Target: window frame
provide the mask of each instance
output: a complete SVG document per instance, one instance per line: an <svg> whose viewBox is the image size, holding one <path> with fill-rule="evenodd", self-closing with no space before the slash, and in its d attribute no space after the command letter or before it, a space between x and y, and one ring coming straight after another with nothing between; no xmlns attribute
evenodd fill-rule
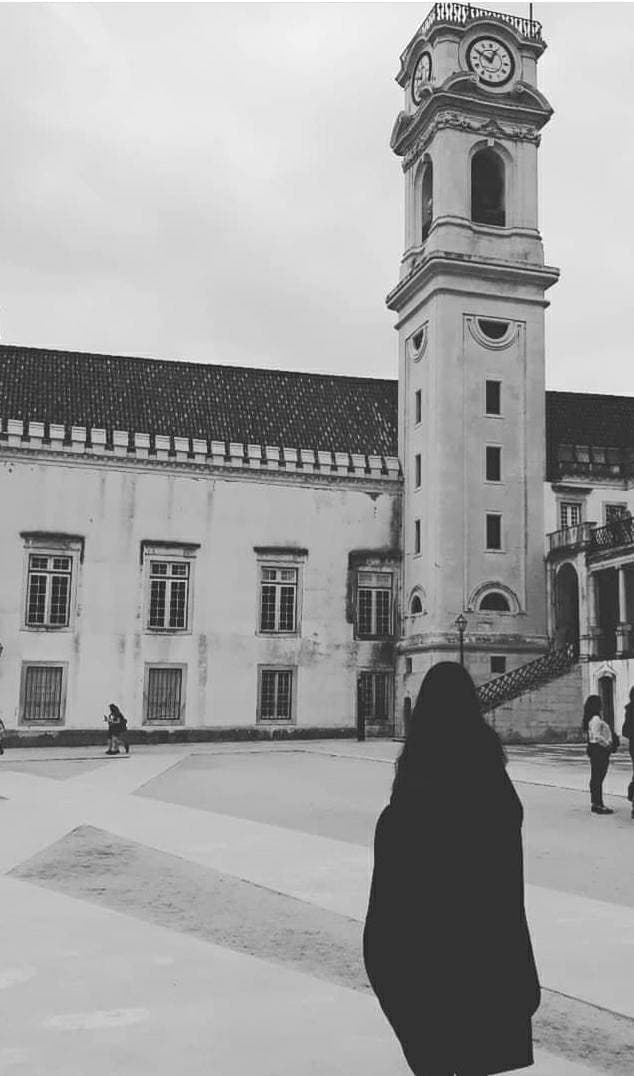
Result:
<svg viewBox="0 0 634 1076"><path fill-rule="evenodd" d="M393 725L394 719L395 692L394 673L392 669L382 668L361 667L357 669L356 688L356 708L357 726L361 717L364 724L387 726ZM375 683L377 676L384 677L387 685L387 695L386 716L377 718L376 713L376 683L373 687L372 714L361 714L360 710L361 696L361 682L363 676L370 676Z"/></svg>
<svg viewBox="0 0 634 1076"><path fill-rule="evenodd" d="M255 617L255 635L261 638L296 638L301 636L302 624L304 577L304 569L307 555L307 551L275 550L267 551L256 548L257 562L256 572ZM295 594L295 613L293 630L275 630L262 629L262 587L264 583L263 574L264 569L274 569L282 571L292 570L296 571ZM285 584L280 580L279 587ZM276 598L276 609L279 602Z"/></svg>
<svg viewBox="0 0 634 1076"><path fill-rule="evenodd" d="M414 456L414 490L420 490L422 486L422 454L418 451Z"/></svg>
<svg viewBox="0 0 634 1076"><path fill-rule="evenodd" d="M393 638L395 629L394 605L395 601L395 574L391 567L365 565L357 567L355 585L355 638L362 640L377 640ZM387 633L379 633L375 630L367 632L361 630L361 602L360 593L362 589L373 594L370 617L371 627L377 629L378 611L376 596L379 593L383 593L389 588L378 586L368 586L362 587L360 578L364 575L390 575L388 627Z"/></svg>
<svg viewBox="0 0 634 1076"><path fill-rule="evenodd" d="M421 518L414 519L414 539L413 556L422 556L422 531Z"/></svg>
<svg viewBox="0 0 634 1076"><path fill-rule="evenodd" d="M503 513L494 511L487 511L485 514L485 551L496 553L504 552ZM489 519L497 519L499 522L499 545L489 545Z"/></svg>
<svg viewBox="0 0 634 1076"><path fill-rule="evenodd" d="M160 728L182 726L186 724L187 687L187 671L188 667L186 663L163 661L152 661L144 663L144 673L142 707L142 725L153 728ZM150 697L149 693L150 681L150 671L161 669L180 670L181 674L179 718L167 719L149 718L148 712Z"/></svg>
<svg viewBox="0 0 634 1076"><path fill-rule="evenodd" d="M65 725L66 720L68 673L68 662L63 661L37 660L25 660L21 662L20 675L20 684L18 722L18 727L43 727L48 726L59 727ZM33 719L25 717L27 677L27 670L31 668L56 668L61 669L60 716L56 718L43 718Z"/></svg>
<svg viewBox="0 0 634 1076"><path fill-rule="evenodd" d="M414 425L419 427L422 423L422 389L415 389L414 396Z"/></svg>
<svg viewBox="0 0 634 1076"><path fill-rule="evenodd" d="M62 633L74 631L76 622L79 579L79 569L83 556L83 538L70 536L58 538L54 535L28 536L23 534L23 584L22 589L23 597L20 630L30 632ZM65 624L52 624L48 622L40 624L28 622L31 570L31 557L60 557L70 559L70 573L59 573L70 576L67 603L67 620ZM46 607L50 610L52 587L47 585ZM42 570L43 574L49 574L46 570ZM55 575L52 569L50 577Z"/></svg>
<svg viewBox="0 0 634 1076"><path fill-rule="evenodd" d="M603 502L603 520L604 526L607 526L630 514L630 510L626 502ZM617 515L610 519L608 518L609 510L611 509L618 509L622 512L621 516Z"/></svg>
<svg viewBox="0 0 634 1076"><path fill-rule="evenodd" d="M176 543L170 544L143 542L142 547L143 613L143 633L149 635L162 635L175 636L192 634L193 626L196 551L199 547ZM181 627L151 625L150 618L152 603L152 563L187 564L188 570L186 594L187 593L185 624ZM166 590L165 611L169 611L169 603ZM171 596L171 584L168 590Z"/></svg>
<svg viewBox="0 0 634 1076"><path fill-rule="evenodd" d="M257 664L257 685L256 724L269 727L277 725L285 727L297 724L298 671L298 666L285 664L281 665L269 663ZM262 717L263 682L265 673L272 673L276 675L275 697L277 701L279 690L277 676L281 673L290 673L290 712L288 717L281 717L277 714L273 717Z"/></svg>
<svg viewBox="0 0 634 1076"><path fill-rule="evenodd" d="M485 446L485 482L498 485L503 483L502 460L502 445L487 443ZM492 477L489 471L489 451L496 454L492 457L497 459L497 477Z"/></svg>
<svg viewBox="0 0 634 1076"><path fill-rule="evenodd" d="M486 417L501 418L503 417L502 399L502 381L500 378L486 377L484 383L484 413ZM490 385L498 385L498 399L499 411L491 411L488 407L488 393L487 386Z"/></svg>
<svg viewBox="0 0 634 1076"><path fill-rule="evenodd" d="M583 521L583 513L584 504L583 500L578 500L574 501L567 499L560 499L558 503L559 530L566 530L580 525ZM577 508L580 516L576 522L568 523L564 523L564 509L569 509L572 508Z"/></svg>
<svg viewBox="0 0 634 1076"><path fill-rule="evenodd" d="M498 676L505 675L507 671L507 660L506 655L490 655L490 666L489 671L492 676ZM494 662L499 662L503 664L503 667L497 670L493 668Z"/></svg>

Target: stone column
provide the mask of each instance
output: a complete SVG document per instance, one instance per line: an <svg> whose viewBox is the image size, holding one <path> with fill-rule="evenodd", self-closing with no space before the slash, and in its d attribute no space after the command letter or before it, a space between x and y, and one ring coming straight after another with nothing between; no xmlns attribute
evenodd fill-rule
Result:
<svg viewBox="0 0 634 1076"><path fill-rule="evenodd" d="M618 569L618 621L616 629L616 644L617 656L622 656L628 653L630 648L630 639L631 625L628 621L627 602L626 575L626 568L622 564Z"/></svg>
<svg viewBox="0 0 634 1076"><path fill-rule="evenodd" d="M589 660L596 655L598 642L600 635L600 629L597 624L596 607L596 582L594 573L588 572L586 579L586 632L580 637L580 657Z"/></svg>

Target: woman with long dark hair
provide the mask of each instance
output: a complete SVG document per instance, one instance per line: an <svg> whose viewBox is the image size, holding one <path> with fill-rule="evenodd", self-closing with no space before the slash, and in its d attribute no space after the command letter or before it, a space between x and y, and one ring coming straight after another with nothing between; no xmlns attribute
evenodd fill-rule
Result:
<svg viewBox="0 0 634 1076"><path fill-rule="evenodd" d="M523 809L505 769L505 755L498 736L484 720L473 681L462 665L442 661L425 676L412 715L406 741L398 760L390 802L380 816L376 827L373 877L363 939L365 967L380 1004L397 1036L412 1072L419 1076L486 1076L530 1066L533 1062L531 1018L540 1002L540 990L525 913L521 831Z"/></svg>
<svg viewBox="0 0 634 1076"><path fill-rule="evenodd" d="M591 805L591 811L596 814L605 815L613 814L613 810L605 806L603 800L603 784L609 765L610 755L614 747L614 734L610 726L601 716L602 707L601 698L597 695L589 695L585 702L582 725L587 741L587 753L590 759L591 769L590 787Z"/></svg>

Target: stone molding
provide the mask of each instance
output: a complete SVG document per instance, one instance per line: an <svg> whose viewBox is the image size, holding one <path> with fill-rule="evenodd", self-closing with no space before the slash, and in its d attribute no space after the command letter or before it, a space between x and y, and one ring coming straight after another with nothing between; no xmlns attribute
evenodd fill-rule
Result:
<svg viewBox="0 0 634 1076"><path fill-rule="evenodd" d="M135 432L114 430L109 438L106 429L48 424L48 433L44 422L9 419L0 433L0 448L20 449L26 452L46 452L95 457L116 460L143 460L149 462L177 462L195 466L210 465L233 471L274 473L290 472L354 479L398 480L402 476L398 458L290 447L248 444Z"/></svg>
<svg viewBox="0 0 634 1076"><path fill-rule="evenodd" d="M539 146L541 139L539 132L533 125L516 123L502 124L493 118L483 121L479 121L455 110L438 112L425 131L416 141L403 158L402 165L403 171L409 170L425 151L439 130L448 128L469 132L481 137L518 142L523 141ZM401 123L400 134L411 124L404 128Z"/></svg>

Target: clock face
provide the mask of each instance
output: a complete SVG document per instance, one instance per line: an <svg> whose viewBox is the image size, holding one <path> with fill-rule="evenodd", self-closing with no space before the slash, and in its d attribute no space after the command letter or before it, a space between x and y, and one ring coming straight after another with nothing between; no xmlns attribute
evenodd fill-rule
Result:
<svg viewBox="0 0 634 1076"><path fill-rule="evenodd" d="M421 100L423 87L429 82L431 76L432 64L431 55L428 53L423 53L416 64L412 81L412 96L415 103L419 104Z"/></svg>
<svg viewBox="0 0 634 1076"><path fill-rule="evenodd" d="M507 46L500 40L488 37L482 37L474 40L469 46L467 53L467 61L469 68L477 74L481 82L491 85L500 86L505 84L513 77L515 66L513 55Z"/></svg>

